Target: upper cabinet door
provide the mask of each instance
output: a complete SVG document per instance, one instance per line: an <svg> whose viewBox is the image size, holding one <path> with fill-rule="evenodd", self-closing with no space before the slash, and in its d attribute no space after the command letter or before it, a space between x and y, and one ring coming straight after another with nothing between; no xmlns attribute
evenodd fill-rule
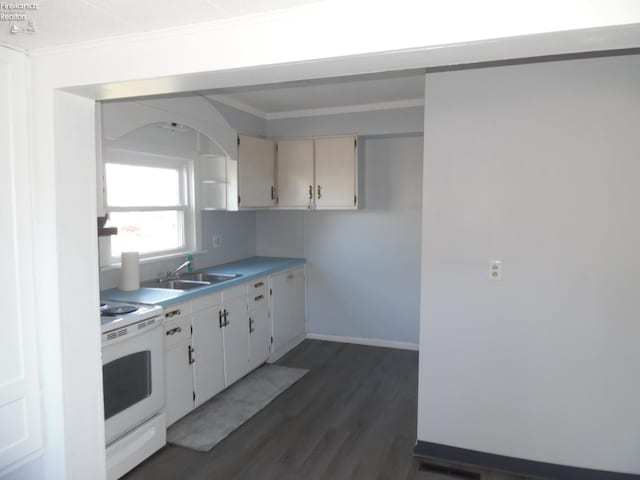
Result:
<svg viewBox="0 0 640 480"><path fill-rule="evenodd" d="M357 140L354 135L346 136L321 137L315 138L315 184L314 193L316 209L355 209L357 205Z"/></svg>
<svg viewBox="0 0 640 480"><path fill-rule="evenodd" d="M277 204L279 208L288 209L311 209L313 205L313 167L314 155L313 138L302 138L300 139L282 140L277 143Z"/></svg>
<svg viewBox="0 0 640 480"><path fill-rule="evenodd" d="M272 140L242 135L238 135L239 203L239 208L253 208L270 207L275 204L274 165L275 161L275 145Z"/></svg>

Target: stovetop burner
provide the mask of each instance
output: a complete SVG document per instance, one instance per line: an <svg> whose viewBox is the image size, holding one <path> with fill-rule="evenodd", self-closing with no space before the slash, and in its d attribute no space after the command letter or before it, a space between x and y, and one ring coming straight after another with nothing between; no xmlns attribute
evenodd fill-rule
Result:
<svg viewBox="0 0 640 480"><path fill-rule="evenodd" d="M110 316L114 316L132 313L138 310L138 308L133 306L124 305L120 306L108 307L101 311L101 315Z"/></svg>

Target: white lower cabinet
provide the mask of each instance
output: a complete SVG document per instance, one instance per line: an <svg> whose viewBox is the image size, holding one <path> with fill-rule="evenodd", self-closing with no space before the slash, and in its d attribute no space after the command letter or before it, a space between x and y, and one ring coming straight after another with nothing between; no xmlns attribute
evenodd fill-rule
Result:
<svg viewBox="0 0 640 480"><path fill-rule="evenodd" d="M294 269L255 280L178 305L167 307L164 320L165 358L165 396L167 427L267 361L277 359L305 337L305 271L303 266ZM271 313L269 307L269 297L271 297Z"/></svg>
<svg viewBox="0 0 640 480"><path fill-rule="evenodd" d="M252 370L258 367L267 361L270 355L271 337L271 328L268 299L268 285L269 281L268 277L264 277L251 282L247 286L247 297L249 308L249 335L248 340L250 369Z"/></svg>
<svg viewBox="0 0 640 480"><path fill-rule="evenodd" d="M249 313L249 357L250 369L252 370L260 366L268 360L270 355L270 338L271 328L268 308L260 308Z"/></svg>
<svg viewBox="0 0 640 480"><path fill-rule="evenodd" d="M192 366L190 362L192 345L191 324L191 316L187 310L186 305L167 308L163 327L165 366L165 402L166 424L170 425L193 409L194 402L193 395L193 385Z"/></svg>
<svg viewBox="0 0 640 480"><path fill-rule="evenodd" d="M228 301L225 299L223 314L226 320L224 329L224 360L226 375L226 386L233 384L249 372L248 335L248 317L246 295L245 293L242 297L234 298Z"/></svg>
<svg viewBox="0 0 640 480"><path fill-rule="evenodd" d="M306 334L306 288L305 267L301 266L294 269L272 275L270 279L271 300L272 333L273 341L270 361L275 361L303 340Z"/></svg>
<svg viewBox="0 0 640 480"><path fill-rule="evenodd" d="M220 323L220 308L213 307L194 313L192 318L193 332L192 342L193 346L193 363L194 403L195 407L204 403L225 388L225 375L223 345L223 329Z"/></svg>

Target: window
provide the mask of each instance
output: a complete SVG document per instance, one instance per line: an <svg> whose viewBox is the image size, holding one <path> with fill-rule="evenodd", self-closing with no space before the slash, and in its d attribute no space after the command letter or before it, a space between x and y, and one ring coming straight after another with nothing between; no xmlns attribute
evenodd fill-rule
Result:
<svg viewBox="0 0 640 480"><path fill-rule="evenodd" d="M118 228L118 234L110 237L108 257L111 264L118 262L123 251L139 251L141 258L158 257L195 250L195 218L193 205L192 184L193 170L191 161L185 159L121 150L111 149L107 154L105 160L105 182L106 208L111 224Z"/></svg>

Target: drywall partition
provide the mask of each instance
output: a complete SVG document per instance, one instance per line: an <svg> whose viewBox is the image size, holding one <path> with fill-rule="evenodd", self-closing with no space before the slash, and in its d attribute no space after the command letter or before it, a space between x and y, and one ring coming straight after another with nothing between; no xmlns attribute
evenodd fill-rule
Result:
<svg viewBox="0 0 640 480"><path fill-rule="evenodd" d="M640 324L640 254L640 201L638 153L640 149L640 56L629 56L524 65L430 74L426 76L418 440L541 462L640 475L640 383L638 379ZM489 260L502 260L501 280L489 280Z"/></svg>
<svg viewBox="0 0 640 480"><path fill-rule="evenodd" d="M257 212L257 255L304 256L307 260L308 284L307 301L308 315L307 330L313 337L343 339L414 349L418 342L422 144L422 136L406 135L392 137L360 138L361 160L364 164L364 190L366 194L365 208L357 211L316 211L312 212L284 211Z"/></svg>

